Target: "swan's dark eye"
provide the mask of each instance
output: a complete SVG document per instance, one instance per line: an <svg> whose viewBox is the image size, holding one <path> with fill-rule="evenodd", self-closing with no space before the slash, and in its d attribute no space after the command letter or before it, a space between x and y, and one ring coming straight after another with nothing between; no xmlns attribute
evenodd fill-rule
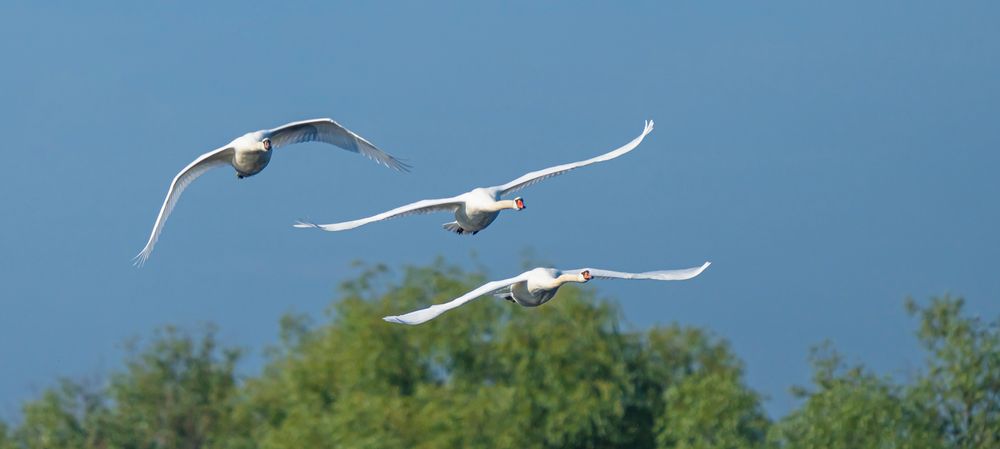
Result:
<svg viewBox="0 0 1000 449"><path fill-rule="evenodd" d="M270 150L271 148L271 143L270 139L264 139L263 141L263 145L265 150Z"/></svg>

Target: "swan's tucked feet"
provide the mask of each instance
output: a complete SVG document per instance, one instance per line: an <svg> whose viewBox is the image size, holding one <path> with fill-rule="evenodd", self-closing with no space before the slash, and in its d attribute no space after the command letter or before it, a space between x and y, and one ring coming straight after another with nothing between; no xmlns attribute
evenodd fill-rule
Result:
<svg viewBox="0 0 1000 449"><path fill-rule="evenodd" d="M456 231L457 234L463 234L465 232L463 228L459 227Z"/></svg>
<svg viewBox="0 0 1000 449"><path fill-rule="evenodd" d="M236 175L238 179L244 179L245 177L244 175L237 173Z"/></svg>

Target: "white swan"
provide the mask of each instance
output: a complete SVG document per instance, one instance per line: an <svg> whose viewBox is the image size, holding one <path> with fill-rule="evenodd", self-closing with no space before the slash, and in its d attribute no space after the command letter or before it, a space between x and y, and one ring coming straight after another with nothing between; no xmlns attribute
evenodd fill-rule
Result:
<svg viewBox="0 0 1000 449"><path fill-rule="evenodd" d="M641 135L620 148L593 158L582 161L560 165L528 173L503 185L475 189L457 196L448 198L422 200L369 217L351 221L329 224L318 224L301 221L293 225L298 228L315 228L327 231L341 231L355 228L373 222L409 215L445 211L454 213L455 221L443 224L444 229L461 234L475 234L484 229L494 221L503 209L521 210L525 208L524 200L519 197L509 200L501 200L502 197L550 177L556 176L577 168L613 159L625 154L637 147L646 135L653 130L653 121L647 121Z"/></svg>
<svg viewBox="0 0 1000 449"><path fill-rule="evenodd" d="M709 266L711 262L705 262L702 266L678 270L668 270L639 273L628 273L589 268L561 271L551 268L536 268L509 279L490 282L447 303L439 304L398 316L386 316L383 320L395 323L414 325L426 322L449 310L453 309L481 296L490 295L509 300L525 307L536 307L547 302L553 298L560 286L568 282L586 283L593 278L618 279L685 280L696 277Z"/></svg>
<svg viewBox="0 0 1000 449"><path fill-rule="evenodd" d="M402 171L408 170L408 166L391 155L382 151L360 136L345 128L332 119L323 118L290 123L273 129L251 132L239 137L222 147L202 155L183 169L173 179L145 247L134 259L135 265L142 266L150 255L168 217L185 188L198 177L211 168L224 165L231 165L240 179L257 174L267 166L273 149L292 144L314 141L335 145L346 150L361 154L385 166Z"/></svg>

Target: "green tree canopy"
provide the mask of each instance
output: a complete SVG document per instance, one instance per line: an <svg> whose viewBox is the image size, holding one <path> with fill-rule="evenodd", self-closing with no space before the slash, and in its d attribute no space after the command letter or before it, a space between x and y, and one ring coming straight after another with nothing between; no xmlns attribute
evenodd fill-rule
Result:
<svg viewBox="0 0 1000 449"><path fill-rule="evenodd" d="M279 343L268 350L269 360L259 375L236 376L240 351L219 346L213 329L188 334L168 327L130 353L123 370L96 387L67 380L24 405L20 422L10 429L0 423L0 449L121 448L151 449L170 448L549 448L997 448L998 444L998 324L962 316L962 300L940 298L923 307L911 301L907 308L922 321L918 337L928 351L928 366L903 385L858 366L848 366L830 346L813 353L814 378L811 387L796 389L803 405L775 424L762 412L761 396L745 385L743 364L725 341L702 329L672 325L637 331L623 324L617 307L586 288L563 287L554 302L529 310L485 297L424 325L412 327L384 323L380 317L449 300L482 283L483 275L440 263L405 269L399 277L376 265L343 285L323 324L312 324L308 318L290 315L282 318Z"/></svg>
<svg viewBox="0 0 1000 449"><path fill-rule="evenodd" d="M1000 448L1000 320L985 322L978 318L962 316L964 300L949 297L933 298L925 308L912 299L906 302L907 311L921 319L917 337L928 352L927 368L914 374L911 383L897 384L887 377L880 377L861 366L848 366L840 355L826 345L816 349L811 357L814 370L813 389L796 388L795 393L804 400L803 405L772 427L771 440L780 448L940 448L983 449Z"/></svg>
<svg viewBox="0 0 1000 449"><path fill-rule="evenodd" d="M828 344L814 349L811 359L814 371L813 380L814 389L797 388L793 390L798 397L804 400L804 404L772 428L772 437L779 447L791 449L906 448L937 448L934 432L925 430L913 419L912 410L904 397L906 393L887 378L880 377L860 366L848 366L841 355L832 350Z"/></svg>
<svg viewBox="0 0 1000 449"><path fill-rule="evenodd" d="M1000 448L1000 320L985 322L979 318L962 316L964 300L944 297L934 299L924 308L911 299L907 301L907 311L920 318L919 340L930 355L925 373L918 378L910 393L913 401L921 406L925 425L939 429L947 447L966 448Z"/></svg>
<svg viewBox="0 0 1000 449"><path fill-rule="evenodd" d="M501 301L484 299L469 304L456 314L415 327L388 325L377 318L453 298L481 283L483 278L440 264L407 270L401 283L394 285L378 267L344 286L342 300L334 304L331 324L310 330L299 320L285 320L284 343L261 378L248 382L248 406L255 421L256 440L264 447L287 447L288 442L311 447L655 447L655 424L663 422L667 389L684 379L725 369L736 387L746 393L739 364L727 345L704 332L673 326L642 333L623 331L617 308L581 289L563 288L557 300L538 309L523 309ZM715 416L705 416L704 427L711 427ZM766 430L766 419L754 430L759 434ZM374 285L392 285L380 290Z"/></svg>

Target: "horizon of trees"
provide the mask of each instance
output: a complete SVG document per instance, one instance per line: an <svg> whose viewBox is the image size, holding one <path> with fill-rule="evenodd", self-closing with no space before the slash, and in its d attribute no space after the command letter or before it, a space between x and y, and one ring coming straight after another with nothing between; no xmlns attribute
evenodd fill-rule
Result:
<svg viewBox="0 0 1000 449"><path fill-rule="evenodd" d="M122 369L99 386L66 379L23 405L21 422L13 426L0 422L0 449L125 448L501 448L773 448L777 449L932 448L1000 448L1000 318L987 321L964 315L962 298L936 297L925 303L907 299L904 310L921 323L916 336L927 353L926 366L904 383L849 363L829 344L818 345L809 356L813 371L811 385L791 387L802 404L786 416L772 421L763 411L761 395L745 384L743 363L726 342L705 329L675 324L640 331L625 329L617 306L586 289L563 287L556 301L536 309L515 308L502 301L476 300L456 312L462 314L415 327L388 325L378 317L450 299L481 284L483 276L439 261L428 266L405 268L402 279L394 282L384 266L374 266L342 286L325 323L314 325L304 316L284 315L278 344L268 350L268 361L259 376L237 376L236 369L242 351L220 346L212 328L189 334L168 326L156 332L150 342L131 351Z"/></svg>

